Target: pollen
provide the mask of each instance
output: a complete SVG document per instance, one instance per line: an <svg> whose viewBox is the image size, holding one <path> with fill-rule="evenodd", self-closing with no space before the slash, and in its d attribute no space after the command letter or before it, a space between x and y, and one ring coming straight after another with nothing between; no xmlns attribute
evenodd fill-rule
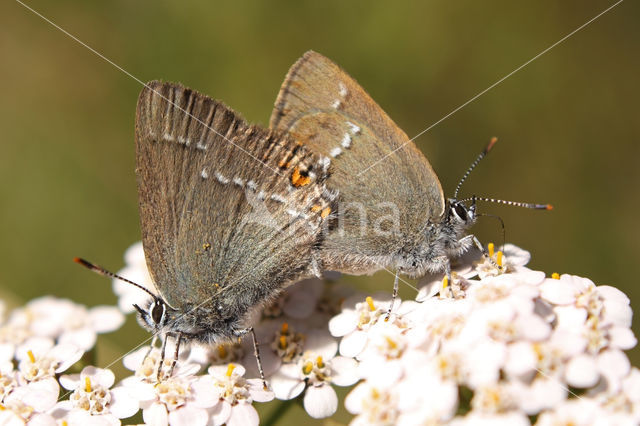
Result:
<svg viewBox="0 0 640 426"><path fill-rule="evenodd" d="M85 377L85 391L88 393L92 392L91 382L89 377Z"/></svg>
<svg viewBox="0 0 640 426"><path fill-rule="evenodd" d="M503 267L503 252L498 250L496 258L496 262L501 270Z"/></svg>
<svg viewBox="0 0 640 426"><path fill-rule="evenodd" d="M318 356L316 362L318 368L324 368L324 364L322 356Z"/></svg>
<svg viewBox="0 0 640 426"><path fill-rule="evenodd" d="M293 186L298 187L304 186L309 184L311 180L308 176L304 176L300 173L300 169L296 166L291 177L291 182Z"/></svg>
<svg viewBox="0 0 640 426"><path fill-rule="evenodd" d="M234 364L230 363L228 366L228 368L226 374L227 377L231 377L235 368L236 368Z"/></svg>
<svg viewBox="0 0 640 426"><path fill-rule="evenodd" d="M376 310L376 308L374 304L373 303L373 299L370 297L372 296L367 296L367 298L365 299L367 303L368 306L369 304L369 310L372 312Z"/></svg>
<svg viewBox="0 0 640 426"><path fill-rule="evenodd" d="M331 213L331 209L330 207L326 207L326 208L322 210L321 214L321 218L324 219Z"/></svg>
<svg viewBox="0 0 640 426"><path fill-rule="evenodd" d="M279 339L279 343L280 349L284 350L288 347L287 342L286 336L282 335Z"/></svg>
<svg viewBox="0 0 640 426"><path fill-rule="evenodd" d="M445 289L449 286L449 280L447 276L444 276L442 283L442 287L443 291Z"/></svg>
<svg viewBox="0 0 640 426"><path fill-rule="evenodd" d="M385 338L388 345L390 349L396 349L398 346L396 342L388 336Z"/></svg>
<svg viewBox="0 0 640 426"><path fill-rule="evenodd" d="M313 368L313 363L310 361L308 361L304 364L303 369L303 373L304 375L308 375L312 372Z"/></svg>
<svg viewBox="0 0 640 426"><path fill-rule="evenodd" d="M28 349L27 354L31 363L35 363L36 360L34 355L32 351Z"/></svg>
<svg viewBox="0 0 640 426"><path fill-rule="evenodd" d="M489 243L487 247L488 249L488 253L489 257L493 257L495 248L494 243Z"/></svg>
<svg viewBox="0 0 640 426"><path fill-rule="evenodd" d="M560 278L560 277L559 273L555 272L551 274L551 278L554 279L559 280Z"/></svg>
<svg viewBox="0 0 640 426"><path fill-rule="evenodd" d="M289 328L289 326L287 322L284 322L281 327L281 334L285 335L288 334Z"/></svg>

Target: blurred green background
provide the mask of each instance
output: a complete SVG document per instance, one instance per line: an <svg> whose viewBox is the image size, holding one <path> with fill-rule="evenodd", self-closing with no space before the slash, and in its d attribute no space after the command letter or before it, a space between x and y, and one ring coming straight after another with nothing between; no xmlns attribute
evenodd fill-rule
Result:
<svg viewBox="0 0 640 426"><path fill-rule="evenodd" d="M610 1L478 1L378 2L364 1L284 2L64 1L28 0L29 5L140 80L159 79L177 81L222 100L252 122L267 123L278 89L290 65L309 48L324 54L349 71L410 137L425 129L614 3ZM501 141L466 183L462 194L551 203L556 210L544 212L482 204L481 210L504 218L507 240L533 252L532 268L591 277L595 283L615 285L629 295L636 310L640 308L639 279L629 275L638 261L640 238L637 215L640 210L640 124L638 106L640 95L640 4L627 0L437 125L416 141L439 175L446 194L451 194L459 177L492 135ZM7 0L0 5L0 82L0 124L3 134L0 144L0 289L20 302L48 293L90 305L115 303L110 282L70 262L74 256L82 256L115 270L122 266L124 249L140 238L134 172L134 108L141 84L16 2ZM129 349L147 335L130 319L124 330L103 338L115 353ZM485 219L473 230L483 242L502 240L497 221ZM383 271L372 278L344 278L377 289L391 290L392 277ZM640 366L640 349L629 352L634 364Z"/></svg>

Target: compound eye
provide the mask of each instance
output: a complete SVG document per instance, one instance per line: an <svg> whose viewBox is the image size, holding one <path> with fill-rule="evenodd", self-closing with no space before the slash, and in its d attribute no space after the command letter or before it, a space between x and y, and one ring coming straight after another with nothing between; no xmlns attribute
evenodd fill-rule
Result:
<svg viewBox="0 0 640 426"><path fill-rule="evenodd" d="M461 220L466 222L468 220L468 216L466 207L462 204L456 204L454 207L456 215L461 219Z"/></svg>
<svg viewBox="0 0 640 426"><path fill-rule="evenodd" d="M163 303L159 301L156 301L152 309L151 316L155 324L159 324L161 322L164 315L165 308Z"/></svg>

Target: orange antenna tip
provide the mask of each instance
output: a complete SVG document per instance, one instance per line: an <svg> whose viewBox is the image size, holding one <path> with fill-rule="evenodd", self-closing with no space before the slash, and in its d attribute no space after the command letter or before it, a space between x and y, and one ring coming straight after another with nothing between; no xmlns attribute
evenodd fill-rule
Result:
<svg viewBox="0 0 640 426"><path fill-rule="evenodd" d="M485 152L489 152L493 147L498 140L498 138L496 137L492 137L490 141L485 150Z"/></svg>
<svg viewBox="0 0 640 426"><path fill-rule="evenodd" d="M546 206L546 210L553 210L553 206L551 204L547 204Z"/></svg>

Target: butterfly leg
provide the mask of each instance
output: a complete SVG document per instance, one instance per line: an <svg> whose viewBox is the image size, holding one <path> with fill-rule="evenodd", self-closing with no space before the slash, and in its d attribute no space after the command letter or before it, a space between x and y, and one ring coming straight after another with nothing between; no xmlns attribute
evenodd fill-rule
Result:
<svg viewBox="0 0 640 426"><path fill-rule="evenodd" d="M255 332L253 327L249 327L249 328L238 330L235 333L240 339L248 333L251 333L254 350L254 355L256 359L258 369L263 385L264 389L267 390L268 388L265 378L261 359L259 350L259 346Z"/></svg>
<svg viewBox="0 0 640 426"><path fill-rule="evenodd" d="M475 247L479 249L485 259L487 259L493 266L499 270L502 270L502 267L496 263L496 261L491 258L488 253L480 242L476 236L471 234L464 237L458 241L458 245L462 251L466 251L471 245L475 245Z"/></svg>
<svg viewBox="0 0 640 426"><path fill-rule="evenodd" d="M177 362L179 354L179 349L182 341L183 335L181 332L179 332L176 340L174 356L172 364L169 373L169 377L173 376L173 372Z"/></svg>
<svg viewBox="0 0 640 426"><path fill-rule="evenodd" d="M322 275L318 260L317 259L315 255L313 255L312 258L310 265L310 272L317 278L322 278Z"/></svg>
<svg viewBox="0 0 640 426"><path fill-rule="evenodd" d="M254 348L254 355L255 355L260 376L263 383L263 389L267 391L268 387L264 375L263 368L260 356L259 347L255 332L252 326L249 330L251 334Z"/></svg>
<svg viewBox="0 0 640 426"><path fill-rule="evenodd" d="M161 382L162 374L161 376L162 371L162 367L164 362L166 346L169 337L168 333L167 335L165 335L161 350L161 354L160 361L158 365L156 379L157 377L157 382L159 383Z"/></svg>
<svg viewBox="0 0 640 426"><path fill-rule="evenodd" d="M386 318L385 316L385 321L388 321L390 317L394 304L398 294L399 280L399 274L397 270L396 270L393 289L392 297L391 302L387 311Z"/></svg>

